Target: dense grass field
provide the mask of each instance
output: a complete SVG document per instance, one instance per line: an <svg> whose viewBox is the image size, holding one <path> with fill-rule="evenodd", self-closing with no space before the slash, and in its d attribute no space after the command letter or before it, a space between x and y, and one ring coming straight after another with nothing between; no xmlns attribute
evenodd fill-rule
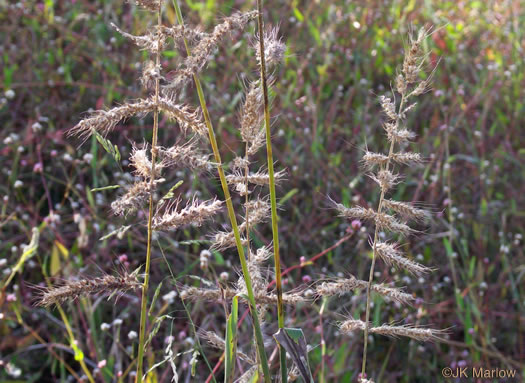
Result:
<svg viewBox="0 0 525 383"><path fill-rule="evenodd" d="M286 48L283 63L269 70L274 171L286 171L276 189L283 292L300 294L306 301L284 306L285 327L301 328L307 342L309 366L314 382L356 382L361 371L363 336L343 334L338 325L350 317L363 320L367 298L363 291L329 298L316 295L318 284L351 274L367 281L373 252L368 242L374 235L374 225L340 217L331 202L375 208L382 197L361 159L367 150L388 152L380 96L390 94L400 72L410 33L433 28L422 46L425 72L432 78L427 92L420 96L405 122L418 135L410 146L425 158L421 164L402 168L403 181L391 193L393 200L417 202L431 211L433 218L400 243L407 256L434 270L419 276L380 263L373 277L380 283L393 283L418 297L409 307L372 294L370 324L410 324L447 330L436 343L369 334L367 376L375 382L456 382L444 369L468 368L468 382L524 381L525 371L525 53L525 6L520 0L450 1L424 0L290 1L266 0L263 15L266 25L276 27ZM137 178L129 161L133 146L152 142L154 120L151 115L119 122L106 136L72 137L67 134L90 110L107 109L150 94L138 82L149 53L134 46L111 26L111 22L132 34L143 34L157 22L154 14L124 1L0 1L0 193L0 382L134 382L136 377L141 299L140 289L93 295L44 307L38 304L47 287L71 281L137 272L142 284L147 250L147 207L129 215L114 215L111 206ZM224 338L231 299L186 299L188 286L206 288L233 285L242 273L236 248L210 250L214 233L231 230L225 207L212 220L167 232L153 232L144 367L146 382L191 382L224 381L227 355L205 335L212 331ZM246 151L239 132L241 110L249 84L259 78L256 50L257 19L226 35L199 76L224 165ZM161 198L171 190L173 199L225 200L216 168L200 172L172 166L162 172L167 181L157 194ZM186 24L205 33L236 11L256 10L256 1L181 0L181 10ZM279 354L273 335L279 328L274 304L260 318L271 374L279 382ZM256 361L252 321L245 301L239 300L238 351ZM159 59L165 81L170 81L186 54L182 43L166 47ZM158 142L167 147L188 140L179 125L161 114L158 123ZM254 249L272 244L272 225L269 218L248 232ZM189 105L200 105L192 78L178 97ZM515 370L515 377L505 380L499 375L475 377L472 369ZM165 1L162 13L163 26L178 24L173 2ZM274 265L272 257L260 270L273 292ZM265 146L253 158L252 171L267 169ZM235 380L250 369L251 364L237 354ZM232 192L234 210L242 217L244 197ZM266 185L253 191L269 203ZM198 143L200 152L212 154L206 141Z"/></svg>

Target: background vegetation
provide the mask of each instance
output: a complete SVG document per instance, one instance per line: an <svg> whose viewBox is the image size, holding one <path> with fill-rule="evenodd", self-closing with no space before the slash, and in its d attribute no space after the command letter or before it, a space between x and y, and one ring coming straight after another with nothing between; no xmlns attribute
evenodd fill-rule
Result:
<svg viewBox="0 0 525 383"><path fill-rule="evenodd" d="M439 382L445 366L513 367L525 373L525 260L523 242L525 219L524 48L525 8L516 0L456 1L368 0L278 1L265 1L265 22L277 25L288 47L286 62L275 74L273 109L276 169L287 169L287 180L279 186L281 258L285 272L285 290L308 287L312 280L348 273L365 278L370 263L369 232L364 224L344 222L328 207L327 196L346 203L377 200L378 196L359 163L364 147L382 149L381 111L376 97L386 93L403 56L403 45L410 27L437 26L427 46L430 63L438 63L431 92L421 98L409 126L418 133L417 148L427 159L423 169L409 169L404 185L396 191L396 199L419 201L434 207L435 218L424 234L410 239L410 255L437 270L419 279L398 271L384 269L377 279L406 285L422 299L413 309L391 308L378 298L372 310L373 324L402 320L450 329L449 344L428 344L375 337L369 347L369 371L375 371L376 382ZM145 261L145 227L139 220L123 235L100 239L122 225L108 210L118 191L90 192L94 188L130 182L125 159L121 169L93 138L84 144L64 136L89 108L109 106L143 94L136 80L147 53L138 51L108 25L113 21L127 31L141 32L154 21L149 14L121 1L0 1L1 123L0 279L3 285L16 270L0 301L0 381L68 381L67 364L81 377L81 359L100 381L130 381L129 367L138 343L131 332L138 331L139 296L129 292L115 303L104 298L82 299L59 310L33 307L40 286L45 286L44 273L59 280L77 275L96 276L103 270L135 269ZM196 274L213 282L225 270L233 282L239 269L236 251L214 252L207 270L200 269L200 252L208 247L202 232L192 228L170 235L158 235L152 266L152 284L155 288L164 280L152 319L169 314L152 341L149 364L162 360L166 344L172 342L175 354L191 350L196 336L174 286L166 277L172 272L180 283L197 284ZM345 315L363 312L364 300L356 296L288 308L286 325L302 327L311 348L310 361L315 381L346 382L356 378L360 368L362 337L349 338L339 334L335 325ZM254 33L255 23L241 35L232 35L201 77L223 156L228 160L243 150L238 133L238 113L246 79L258 77L249 40ZM224 15L256 7L243 1L183 1L186 23L208 30ZM151 140L151 119L132 119L109 135L127 159L132 141ZM187 306L196 328L224 334L224 311L221 304L191 303ZM177 193L201 192L204 199L223 194L217 179L184 172L176 175L184 182ZM179 378L203 382L210 373L200 356L192 374L192 352L176 358ZM168 121L160 120L161 142L177 142L177 131ZM33 227L41 233L37 251L16 269L33 235ZM271 225L260 225L253 235L257 244L270 242ZM171 369L163 364L149 381L169 381ZM180 58L179 51L167 51L161 64L168 69ZM222 353L203 344L206 357L214 367ZM251 329L244 323L238 345L251 338ZM163 23L175 24L175 14L169 3ZM269 340L277 325L270 322L264 330ZM194 88L186 97L196 104Z"/></svg>

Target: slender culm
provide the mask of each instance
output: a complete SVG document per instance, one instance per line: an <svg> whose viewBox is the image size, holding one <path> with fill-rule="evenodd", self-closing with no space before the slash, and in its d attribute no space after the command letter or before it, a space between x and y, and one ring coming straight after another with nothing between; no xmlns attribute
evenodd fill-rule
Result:
<svg viewBox="0 0 525 383"><path fill-rule="evenodd" d="M264 119L266 132L267 166L268 166L269 176L273 241L274 263L276 278L276 286L278 302L277 301L278 319L278 325L281 330L285 327L284 319L284 313L282 297L283 294L282 285L278 225L277 208L275 185L275 181L274 162L272 152L270 112L266 65L265 52L264 24L263 19L263 4L262 0L257 0L258 20L259 49L258 54L259 60L261 87L262 87L264 111ZM281 381L286 383L288 377L286 363L286 353L282 346L279 346L280 358Z"/></svg>
<svg viewBox="0 0 525 383"><path fill-rule="evenodd" d="M159 109L160 81L158 77L155 78L155 86L154 103L155 107L153 117L153 136L151 146L151 163L150 186L148 214L147 229L147 243L145 269L144 280L142 291L140 324L139 331L139 341L137 361L137 369L136 382L141 383L143 376L143 362L145 349L147 309L148 297L148 291L150 276L150 271L152 247L153 224L154 212L154 204L153 189L155 185L155 169L157 157L158 122L159 118ZM162 22L162 9L161 2L157 1L157 25L160 29ZM160 47L155 53L155 66L160 69ZM160 46L160 34L157 41Z"/></svg>
<svg viewBox="0 0 525 383"><path fill-rule="evenodd" d="M379 185L380 193L377 209L360 206L348 207L331 201L341 217L368 221L375 225L374 235L370 242L372 250L372 260L367 281L361 281L352 276L348 278L320 284L317 288L317 294L321 296L340 295L355 291L365 290L366 297L365 322L351 318L341 323L340 327L343 333L349 333L359 329L364 332L364 342L361 372L359 378L359 382L373 382L367 378L366 371L368 340L369 333L393 336L404 336L423 341L437 340L444 333L438 330L405 326L384 325L379 327L370 327L371 291L391 301L411 305L415 297L403 290L381 284L375 284L373 280L376 262L379 257L386 265L393 265L415 275L421 275L432 270L404 256L398 244L380 239L380 231L390 235L407 236L416 232L406 223L410 221L424 223L430 216L428 212L412 204L387 198L388 191L400 182L400 176L394 172L395 165L417 165L423 161L419 153L400 150L407 145L398 145L413 139L416 135L405 127L407 114L414 109L416 103L408 104L412 98L422 93L427 88L429 79L421 80L420 76L425 58L421 51L421 45L428 32L421 28L416 38L410 38L410 45L406 52L403 67L396 79L396 91L400 96L398 104L394 95L393 99L380 95L379 101L387 121L383 125L389 145L388 154L378 153L366 150L362 160L367 170L371 173L369 177Z"/></svg>

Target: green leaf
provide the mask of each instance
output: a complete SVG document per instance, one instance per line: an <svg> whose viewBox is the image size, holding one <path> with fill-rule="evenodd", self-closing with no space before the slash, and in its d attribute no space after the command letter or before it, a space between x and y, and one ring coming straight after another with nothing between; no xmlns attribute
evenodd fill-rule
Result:
<svg viewBox="0 0 525 383"><path fill-rule="evenodd" d="M295 195L299 191L297 188L293 188L295 189L290 190L287 194L280 199L279 203L282 204L283 204Z"/></svg>
<svg viewBox="0 0 525 383"><path fill-rule="evenodd" d="M31 258L35 255L38 249L39 243L39 237L40 233L38 228L34 227L32 230L32 237L30 243L26 246L22 255L16 264L13 268L8 278L2 288L4 291L14 277L16 273L22 269L25 262Z"/></svg>
<svg viewBox="0 0 525 383"><path fill-rule="evenodd" d="M116 189L120 187L120 185L109 185L111 186L99 187L91 189L91 192L97 192L101 191L108 190Z"/></svg>
<svg viewBox="0 0 525 383"><path fill-rule="evenodd" d="M295 364L298 368L301 375L305 382L310 383L314 382L308 362L307 346L303 331L299 328L281 328L278 332L273 335L276 340L286 351L291 357Z"/></svg>
<svg viewBox="0 0 525 383"><path fill-rule="evenodd" d="M151 303L150 308L148 312L148 316L151 316L157 300L162 286L162 280L157 287L156 289Z"/></svg>
<svg viewBox="0 0 525 383"><path fill-rule="evenodd" d="M170 189L162 198L163 200L170 199L174 197L174 190L175 190L182 185L184 181L182 180L180 180L172 187Z"/></svg>
<svg viewBox="0 0 525 383"><path fill-rule="evenodd" d="M109 153L115 160L118 164L120 162L121 156L117 146L112 144L112 143L101 135L96 130L92 129L92 133L96 138L99 143L100 143L107 153Z"/></svg>
<svg viewBox="0 0 525 383"><path fill-rule="evenodd" d="M124 226L117 229L107 234L99 239L101 241L105 240L115 235L120 239L122 239L124 234L131 228L131 225L127 226Z"/></svg>
<svg viewBox="0 0 525 383"><path fill-rule="evenodd" d="M175 318L168 315L164 315L155 319L154 325L144 345L144 349L145 351L147 347L150 342L151 342L153 338L158 332L162 323L165 319L175 319Z"/></svg>
<svg viewBox="0 0 525 383"><path fill-rule="evenodd" d="M234 296L232 303L232 307L230 315L228 316L226 332L226 345L225 370L225 374L224 383L232 383L234 378L235 366L236 361L237 339L238 306L238 296Z"/></svg>

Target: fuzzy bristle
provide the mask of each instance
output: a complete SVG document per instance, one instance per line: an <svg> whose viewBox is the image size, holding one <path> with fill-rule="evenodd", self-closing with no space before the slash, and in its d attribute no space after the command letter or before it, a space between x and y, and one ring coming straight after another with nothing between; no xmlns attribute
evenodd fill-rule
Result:
<svg viewBox="0 0 525 383"><path fill-rule="evenodd" d="M279 64L284 60L284 55L286 51L286 44L283 43L281 38L278 37L279 32L279 28L278 27L267 30L263 33L264 45L264 53L266 66L270 68ZM256 52L256 58L260 66L261 59L260 55L259 42L260 36L257 36L256 40L253 45Z"/></svg>

